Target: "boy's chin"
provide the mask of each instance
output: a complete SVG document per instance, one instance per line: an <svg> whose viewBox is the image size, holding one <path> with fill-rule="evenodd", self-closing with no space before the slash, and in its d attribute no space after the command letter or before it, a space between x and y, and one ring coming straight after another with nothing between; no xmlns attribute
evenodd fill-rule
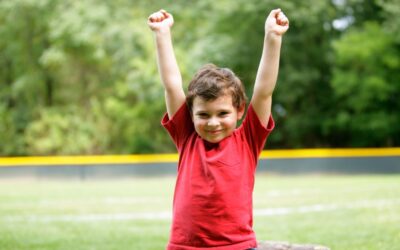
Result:
<svg viewBox="0 0 400 250"><path fill-rule="evenodd" d="M227 136L224 137L220 136L222 137L208 138L210 137L206 138L203 138L203 140L204 140L208 143L210 143L215 144L220 142L226 138Z"/></svg>
<svg viewBox="0 0 400 250"><path fill-rule="evenodd" d="M212 144L216 144L223 140L224 139L215 140L211 140L202 138L206 141L206 142Z"/></svg>

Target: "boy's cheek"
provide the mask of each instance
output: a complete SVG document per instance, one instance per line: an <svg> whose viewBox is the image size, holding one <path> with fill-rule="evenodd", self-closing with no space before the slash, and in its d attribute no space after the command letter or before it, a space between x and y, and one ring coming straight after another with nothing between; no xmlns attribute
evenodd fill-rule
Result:
<svg viewBox="0 0 400 250"><path fill-rule="evenodd" d="M196 132L198 132L199 134L199 132L204 126L199 122L195 120L193 121Z"/></svg>

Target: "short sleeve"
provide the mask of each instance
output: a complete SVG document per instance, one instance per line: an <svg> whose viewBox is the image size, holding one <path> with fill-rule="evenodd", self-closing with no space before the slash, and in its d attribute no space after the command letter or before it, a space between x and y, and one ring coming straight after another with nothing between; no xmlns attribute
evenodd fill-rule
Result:
<svg viewBox="0 0 400 250"><path fill-rule="evenodd" d="M185 102L182 105L170 120L167 112L163 117L161 121L162 126L167 130L178 150L178 152L181 152L186 142L191 134L195 131L188 107Z"/></svg>
<svg viewBox="0 0 400 250"><path fill-rule="evenodd" d="M271 114L267 126L264 126L255 112L251 104L250 104L245 118L242 124L240 129L241 129L253 155L255 160L257 160L260 154L264 147L267 138L274 128L276 126Z"/></svg>

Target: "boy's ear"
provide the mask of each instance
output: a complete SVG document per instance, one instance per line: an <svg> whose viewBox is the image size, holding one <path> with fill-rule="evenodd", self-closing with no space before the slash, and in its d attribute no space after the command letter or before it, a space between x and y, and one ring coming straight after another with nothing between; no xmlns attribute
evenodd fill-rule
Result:
<svg viewBox="0 0 400 250"><path fill-rule="evenodd" d="M242 104L241 104L237 111L238 113L238 120L242 119L243 116L245 112L245 108L246 104L244 103Z"/></svg>

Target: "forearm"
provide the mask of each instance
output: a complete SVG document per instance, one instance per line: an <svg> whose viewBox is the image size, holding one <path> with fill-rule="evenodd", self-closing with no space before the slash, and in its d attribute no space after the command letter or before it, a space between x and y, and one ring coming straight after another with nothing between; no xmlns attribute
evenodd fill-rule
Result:
<svg viewBox="0 0 400 250"><path fill-rule="evenodd" d="M271 97L275 87L278 75L279 68L280 54L282 40L282 36L280 36L273 34L266 34L264 40L263 50L258 70L254 87L254 95L256 95L260 98L267 98Z"/></svg>
<svg viewBox="0 0 400 250"><path fill-rule="evenodd" d="M162 82L165 88L165 92L173 93L176 91L182 91L182 79L181 75L174 52L172 42L171 34L170 30L163 31L155 32L155 37L157 49L157 59L158 67Z"/></svg>
<svg viewBox="0 0 400 250"><path fill-rule="evenodd" d="M281 46L282 42L282 37L289 27L289 21L280 9L275 9L271 11L266 20L265 27L265 34L263 50L255 82L253 96L251 102L255 111L263 125L267 126L271 112L272 100L272 94L275 88L278 76Z"/></svg>
<svg viewBox="0 0 400 250"><path fill-rule="evenodd" d="M154 33L157 50L157 60L160 76L165 89L165 98L168 115L171 118L185 101L185 94L183 90L181 74L176 60L173 48L171 34L171 28L174 23L173 16L166 11L161 9L161 10L150 15L148 19L148 24L150 28Z"/></svg>
<svg viewBox="0 0 400 250"><path fill-rule="evenodd" d="M155 36L157 49L157 57L158 67L162 82L164 86L165 90L165 97L167 112L170 118L171 118L185 101L185 94L183 90L181 73L180 72L174 52L172 42L170 30L165 31L161 31L155 32Z"/></svg>

